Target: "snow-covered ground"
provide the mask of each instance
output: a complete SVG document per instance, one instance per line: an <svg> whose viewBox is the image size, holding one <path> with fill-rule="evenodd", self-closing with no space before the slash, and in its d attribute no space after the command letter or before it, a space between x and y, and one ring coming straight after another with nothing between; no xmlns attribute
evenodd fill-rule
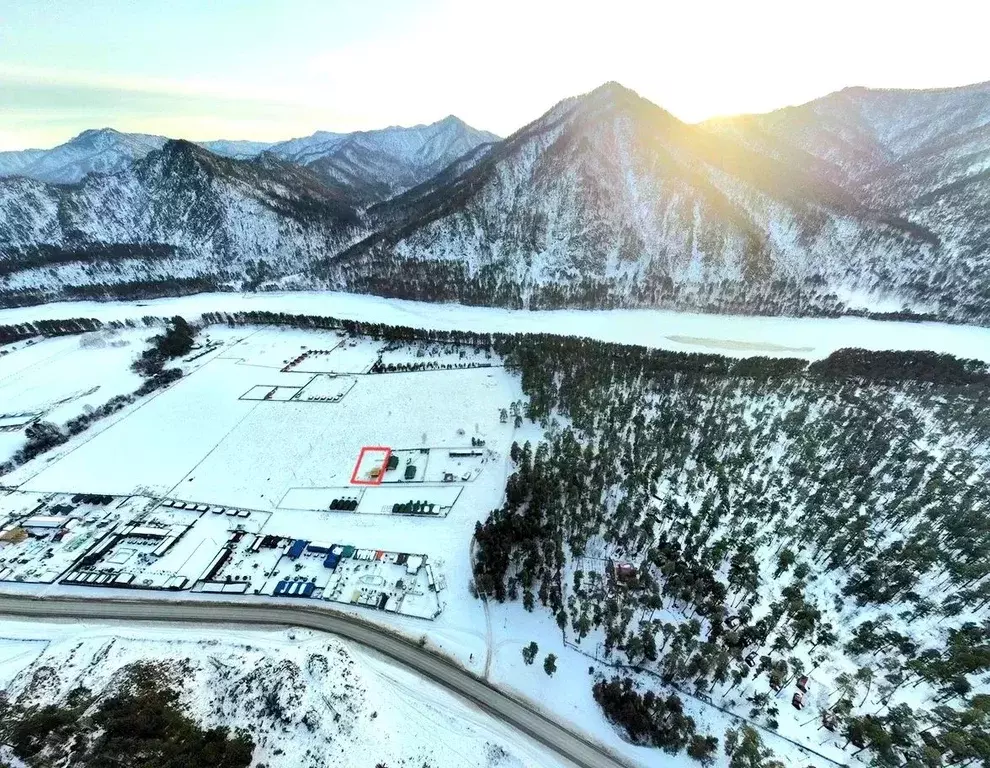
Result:
<svg viewBox="0 0 990 768"><path fill-rule="evenodd" d="M379 374L366 373L384 351L382 343L363 340L341 346L341 334L305 330L209 327L201 333L218 345L171 387L127 407L49 453L3 477L3 483L41 497L50 492L143 494L260 511L266 523L258 533L346 544L360 548L426 554L444 580L443 613L431 622L359 608L342 608L420 639L507 690L515 691L623 754L632 765L693 764L686 756L671 757L627 744L602 716L591 695L592 674L612 675L609 669L564 646L559 628L545 611L526 612L520 603L487 606L470 595L470 543L475 524L502 502L511 442L538 441L543 432L533 424L502 423L498 412L523 398L518 378L496 365L489 367ZM246 309L310 313L431 328L569 333L671 348L742 355L775 354L820 357L839 347L926 348L990 360L990 330L974 327L844 320L730 318L645 311L527 313L394 301L342 294L238 295L222 294L135 304L63 304L0 312L0 324L43 318L86 316L105 320L180 313L191 319L204 311ZM471 438L484 439L487 460L470 480L455 479L460 492L446 516L438 519L311 509L322 490L346 489L362 446L387 446L404 451L462 448ZM0 358L0 384L38 368L45 359L73 361L45 371L60 391L76 391L72 371L84 371L104 393L134 389L128 364L138 348L113 350L121 357L88 363L102 349L87 347L89 335L42 341ZM258 387L305 388L314 376L329 377L342 373L350 385L336 402L241 398ZM731 718L693 699L685 704L701 730L721 737ZM431 473L425 482L366 489L379 494L408 487L412 499L430 498L430 485L447 495L449 487ZM520 649L533 640L540 646L536 665L525 666ZM767 735L768 746L799 761L790 744ZM385 361L426 362L413 352L391 351ZM545 675L541 661L550 651L559 657L554 677ZM715 338L727 349L710 349ZM434 473L432 453L425 472Z"/></svg>
<svg viewBox="0 0 990 768"><path fill-rule="evenodd" d="M4 485L20 487L7 500L23 497L28 506L52 493L133 494L135 509L148 507L148 496L252 511L246 522L257 535L340 543L371 550L426 554L443 589L438 593L443 609L431 622L333 602L332 609L353 612L427 644L610 746L634 765L691 764L685 755L674 758L629 744L604 720L592 696L590 666L596 674L612 675L607 668L564 646L559 628L545 612L528 613L518 603L486 606L470 594L470 547L475 524L501 504L511 442L535 441L543 434L535 424L502 423L500 411L523 399L518 379L492 360L467 360L492 367L363 375L383 345L365 339L341 349L337 333L293 329L205 328L199 338L217 345L180 382L95 424L66 444L4 476ZM390 494L389 498L454 502L442 518L350 513L327 510L330 496ZM200 512L205 522L197 523L181 543L191 554L175 572L194 583L225 540L228 516ZM353 385L338 402L241 400L242 395L257 386L303 387L314 376L346 375ZM243 599L269 600L277 555L265 550L253 556L239 549L219 578L252 579ZM349 485L362 446L388 446L397 449L402 466L371 487ZM686 702L701 730L720 735L731 724L725 715L698 702ZM465 449L473 438L485 441L480 458L448 459L448 448ZM107 587L36 585L36 592L118 592ZM392 482L389 475L402 474L408 458L421 465L416 482ZM430 362L410 348L387 353L387 361ZM532 667L524 664L520 649L533 640L541 649ZM542 670L547 652L557 654L559 671L551 678ZM307 351L328 349L286 372L284 367ZM322 557L295 575L323 575ZM437 360L456 363L462 359L444 349ZM158 508L146 520L182 514ZM127 367L127 359L106 367L105 376ZM201 554L200 528L212 542ZM28 585L4 584L3 589L23 591ZM20 352L0 362L15 364Z"/></svg>
<svg viewBox="0 0 990 768"><path fill-rule="evenodd" d="M0 685L14 702L41 705L61 702L75 687L84 686L98 695L109 688L128 666L148 661L183 672L172 681L179 687L183 708L204 725L246 729L257 744L253 763L277 766L363 768L381 763L410 768L518 768L562 766L546 750L447 692L357 646L323 634L298 630L258 631L180 627L172 629L145 625L0 621Z"/></svg>
<svg viewBox="0 0 990 768"><path fill-rule="evenodd" d="M113 397L131 392L141 384L141 377L130 370L130 363L144 349L144 339L154 334L149 328L117 331L108 330L77 336L60 337L21 342L3 347L6 352L0 359L0 414L29 413L47 421L62 423L105 403ZM24 444L23 430L0 432L0 464Z"/></svg>
<svg viewBox="0 0 990 768"><path fill-rule="evenodd" d="M254 294L216 293L129 303L69 302L0 310L0 324L14 324L32 320L89 317L106 320L180 314L190 320L208 311L264 311L328 316L420 328L516 333L523 332L586 336L608 341L686 351L711 352L737 356L765 355L819 358L843 347L931 350L990 361L990 328L949 324L875 321L859 318L799 318L709 315L655 310L583 310L529 311L415 302L336 292L295 292Z"/></svg>

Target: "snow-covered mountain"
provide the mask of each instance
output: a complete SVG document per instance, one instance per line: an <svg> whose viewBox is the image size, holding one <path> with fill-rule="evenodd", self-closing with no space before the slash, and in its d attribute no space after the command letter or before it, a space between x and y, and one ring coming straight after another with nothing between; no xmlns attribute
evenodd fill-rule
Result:
<svg viewBox="0 0 990 768"><path fill-rule="evenodd" d="M439 185L433 181L369 211L382 228L319 271L334 285L414 297L553 306L639 304L762 312L835 312L847 296L892 307L930 305L965 316L966 311L953 303L964 285L975 287L964 260L923 224L912 222L897 209L865 198L839 174L820 171L808 149L765 135L762 146L704 126L688 125L618 84L610 83L584 96L566 100Z"/></svg>
<svg viewBox="0 0 990 768"><path fill-rule="evenodd" d="M198 142L200 146L216 154L234 159L250 159L256 157L271 147L273 143L247 140L222 140L217 140Z"/></svg>
<svg viewBox="0 0 990 768"><path fill-rule="evenodd" d="M990 115L990 82L958 88L923 91L873 90L852 87L809 103L768 114L713 121L707 127L767 153L781 154L802 153L818 176L839 182L867 206L890 213L932 233L939 241L938 258L932 265L933 277L946 297L957 291L961 302L972 301L990 302L986 275L990 260Z"/></svg>
<svg viewBox="0 0 990 768"><path fill-rule="evenodd" d="M309 136L276 143L239 140L215 140L197 143L214 154L233 159L254 159L267 151L284 161L308 167L332 187L345 185L354 190L354 197L368 203L379 202L425 181L471 149L499 140L494 134L472 128L456 117L450 116L433 124L346 133L317 132ZM111 173L125 169L131 163L162 147L168 139L161 136L125 133L106 128L86 131L64 144L49 150L34 149L0 153L0 177L20 175L43 182L62 184L77 183L88 173Z"/></svg>
<svg viewBox="0 0 990 768"><path fill-rule="evenodd" d="M124 133L108 128L84 131L69 141L50 150L30 150L0 153L0 176L20 175L41 181L58 184L69 184L79 182L87 173L112 173L124 169L134 161L143 158L150 152L161 148L168 139L164 137L144 134Z"/></svg>
<svg viewBox="0 0 990 768"><path fill-rule="evenodd" d="M408 127L391 127L380 130L341 134L318 132L309 137L294 139L271 146L269 150L282 159L304 165L330 183L344 184L359 192L368 203L382 201L429 179L466 153L478 147L499 140L494 134L472 128L457 117L449 116L433 124Z"/></svg>
<svg viewBox="0 0 990 768"><path fill-rule="evenodd" d="M115 174L88 174L78 185L53 185L22 177L0 180L0 289L11 292L105 283L166 281L173 278L209 277L215 281L239 280L247 275L259 280L299 268L313 258L335 252L354 237L360 223L346 191L328 186L307 170L266 155L246 162L222 158L186 141L171 141Z"/></svg>
<svg viewBox="0 0 990 768"><path fill-rule="evenodd" d="M199 150L198 165L231 170L228 189L237 199L270 201L272 168L306 190L303 199L331 200L348 208L343 230L339 219L323 222L324 202L307 208L305 234L299 230L299 214L263 202L264 215L188 216L172 189L187 189L180 176L149 186L139 195L92 191L115 188L156 155L128 162L158 138L115 139L116 182L94 175L79 182L80 190L58 191L25 177L0 182L0 254L12 247L54 249L65 262L67 243L124 244L162 242L199 258L196 275L220 268L236 285L247 263L264 259L269 272L251 274L249 285L292 274L282 287L325 286L414 298L519 306L652 306L752 313L831 314L856 309L932 313L955 320L990 322L990 84L929 91L844 90L806 104L769 113L689 125L616 83L609 83L583 96L567 99L502 142L452 116L431 125L344 134L322 132L281 143L206 142L211 151L252 160L233 161ZM69 144L44 154L0 155L0 169L35 177ZM152 218L158 230L118 227L115 222L145 220L148 206L161 214ZM59 268L58 284L91 279ZM0 277L23 270L24 253L21 268L0 262ZM31 263L40 266L51 256L34 250ZM29 279L44 286L47 273L36 270Z"/></svg>

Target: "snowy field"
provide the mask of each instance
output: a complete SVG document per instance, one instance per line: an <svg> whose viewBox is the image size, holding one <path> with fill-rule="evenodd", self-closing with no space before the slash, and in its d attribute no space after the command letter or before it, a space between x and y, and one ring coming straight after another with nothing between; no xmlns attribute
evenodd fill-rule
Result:
<svg viewBox="0 0 990 768"><path fill-rule="evenodd" d="M300 631L254 631L184 627L172 629L142 625L22 622L4 621L0 623L0 685L15 703L42 705L64 702L71 690L82 685L98 695L108 690L131 664L155 662L176 673L170 680L179 690L182 707L202 725L247 729L256 743L253 765L309 768L367 768L378 763L439 768L558 768L561 764L525 737L435 686L354 645L322 634Z"/></svg>
<svg viewBox="0 0 990 768"><path fill-rule="evenodd" d="M153 330L140 329L121 331L104 331L82 335L40 339L30 344L20 343L3 347L8 353L0 357L0 415L29 413L41 419L62 423L105 403L115 396L131 392L141 384L141 378L129 369L130 364L144 348L144 339L154 334ZM24 419L5 419L2 426L18 428L0 432L0 462L12 456L25 442L23 427L27 425Z"/></svg>
<svg viewBox="0 0 990 768"><path fill-rule="evenodd" d="M207 311L265 311L326 316L421 328L513 333L524 332L586 336L602 340L686 351L717 352L738 357L757 354L821 358L842 347L861 347L871 349L924 349L990 361L990 328L947 324L873 321L861 318L786 318L708 315L655 310L583 310L529 311L415 302L336 292L296 292L255 294L208 294L130 303L67 302L0 310L0 324L14 324L32 320L89 317L105 320L181 314L190 320Z"/></svg>

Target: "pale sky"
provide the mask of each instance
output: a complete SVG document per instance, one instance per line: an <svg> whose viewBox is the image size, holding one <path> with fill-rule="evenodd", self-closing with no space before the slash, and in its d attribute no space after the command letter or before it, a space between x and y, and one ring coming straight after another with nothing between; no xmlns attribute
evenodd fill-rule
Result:
<svg viewBox="0 0 990 768"><path fill-rule="evenodd" d="M67 0L0 0L0 149L53 146L88 128L107 127L192 139L235 138L277 140L324 130L344 131L431 122L453 113L476 127L508 135L561 100L615 79L687 121L798 104L852 84L879 87L944 87L990 80L987 32L990 27L990 3L985 0L683 0L492 0Z"/></svg>

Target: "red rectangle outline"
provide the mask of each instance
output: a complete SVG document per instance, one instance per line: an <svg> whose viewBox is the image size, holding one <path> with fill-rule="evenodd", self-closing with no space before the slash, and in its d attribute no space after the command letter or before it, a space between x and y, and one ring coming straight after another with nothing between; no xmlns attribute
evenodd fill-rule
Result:
<svg viewBox="0 0 990 768"><path fill-rule="evenodd" d="M378 485L382 483L392 451L389 447L381 446L363 446L360 452L350 480L350 484L361 485ZM364 457L367 452L385 452L382 470L377 479L368 480L361 480L357 478L357 475L362 463Z"/></svg>

